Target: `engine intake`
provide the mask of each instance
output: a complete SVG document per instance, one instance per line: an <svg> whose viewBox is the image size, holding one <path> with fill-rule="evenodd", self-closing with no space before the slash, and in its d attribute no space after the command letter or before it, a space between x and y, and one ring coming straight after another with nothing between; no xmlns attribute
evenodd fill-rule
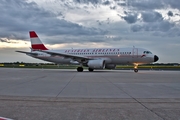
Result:
<svg viewBox="0 0 180 120"><path fill-rule="evenodd" d="M89 68L96 69L104 69L105 67L105 61L103 60L89 60L88 64L87 64Z"/></svg>

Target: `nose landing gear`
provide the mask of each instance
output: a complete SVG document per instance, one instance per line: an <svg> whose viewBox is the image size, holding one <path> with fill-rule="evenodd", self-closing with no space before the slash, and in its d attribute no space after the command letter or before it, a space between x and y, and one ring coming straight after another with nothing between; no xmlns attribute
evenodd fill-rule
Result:
<svg viewBox="0 0 180 120"><path fill-rule="evenodd" d="M137 73L138 71L138 65L137 63L134 67L134 72Z"/></svg>

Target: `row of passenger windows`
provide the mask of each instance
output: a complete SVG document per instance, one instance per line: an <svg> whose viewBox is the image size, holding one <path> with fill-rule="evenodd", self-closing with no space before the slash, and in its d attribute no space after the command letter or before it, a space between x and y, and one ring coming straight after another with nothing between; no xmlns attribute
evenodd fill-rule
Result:
<svg viewBox="0 0 180 120"><path fill-rule="evenodd" d="M79 55L92 54L102 54L100 55L104 54L102 55L111 54L118 54L116 55L121 54L130 55L132 53L130 52L109 52L105 53L68 53L71 54Z"/></svg>

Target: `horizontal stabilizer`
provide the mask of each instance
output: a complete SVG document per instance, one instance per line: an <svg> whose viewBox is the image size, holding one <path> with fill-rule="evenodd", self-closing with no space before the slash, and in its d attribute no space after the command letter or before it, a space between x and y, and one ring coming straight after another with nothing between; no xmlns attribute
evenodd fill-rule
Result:
<svg viewBox="0 0 180 120"><path fill-rule="evenodd" d="M39 55L36 53L29 52L21 51L14 51L17 52L26 54L33 55Z"/></svg>

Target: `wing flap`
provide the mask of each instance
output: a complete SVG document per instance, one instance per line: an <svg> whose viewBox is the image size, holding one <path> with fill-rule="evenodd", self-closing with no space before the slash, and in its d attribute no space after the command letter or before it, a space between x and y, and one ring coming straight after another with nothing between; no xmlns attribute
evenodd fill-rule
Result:
<svg viewBox="0 0 180 120"><path fill-rule="evenodd" d="M47 50L42 50L40 51L51 55L53 55L62 56L67 58L71 58L75 60L78 60L76 59L81 60L90 60L93 58L84 57L86 56L75 55L63 53L53 51Z"/></svg>

